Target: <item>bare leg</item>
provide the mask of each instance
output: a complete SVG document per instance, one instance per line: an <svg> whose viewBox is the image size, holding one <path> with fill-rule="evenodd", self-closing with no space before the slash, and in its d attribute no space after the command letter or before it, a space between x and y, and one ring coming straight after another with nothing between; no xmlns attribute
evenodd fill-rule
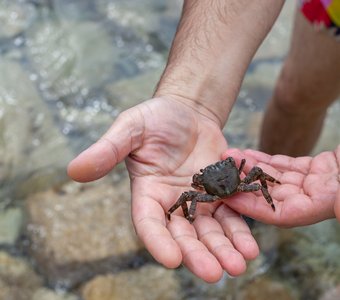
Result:
<svg viewBox="0 0 340 300"><path fill-rule="evenodd" d="M264 117L259 146L260 150L272 154L284 154L292 156L298 156L307 155L313 148L320 134L327 109L340 93L340 42L325 32L317 32L313 26L297 11L290 51L284 65L273 95Z"/></svg>

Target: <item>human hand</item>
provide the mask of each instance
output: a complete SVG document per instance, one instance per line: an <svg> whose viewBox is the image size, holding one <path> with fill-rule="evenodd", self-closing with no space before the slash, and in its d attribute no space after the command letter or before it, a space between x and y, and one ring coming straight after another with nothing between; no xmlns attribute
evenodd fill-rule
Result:
<svg viewBox="0 0 340 300"><path fill-rule="evenodd" d="M334 207L336 198L336 193L340 187L339 180L340 145L334 152L324 152L314 157L304 157L294 158L282 155L269 155L259 151L248 150L242 151L235 149L229 149L223 154L223 158L229 156L233 156L238 162L244 157L247 161L245 167L245 172L249 171L252 166L256 165L260 167L267 173L280 181L282 185L273 185L268 188L277 210L273 212L270 206L264 200L262 194L244 193L240 193L225 201L228 206L240 213L265 223L286 227L300 226L311 224L335 217Z"/></svg>
<svg viewBox="0 0 340 300"><path fill-rule="evenodd" d="M163 97L149 100L122 113L103 137L71 162L68 169L69 175L74 179L81 182L91 181L104 176L119 162L125 158L131 181L132 197L132 217L136 232L154 258L159 262L170 268L176 267L182 263L196 275L208 282L214 282L220 279L224 270L235 277L246 270L246 260L255 258L258 254L258 247L248 227L242 218L230 208L222 203L198 204L196 219L192 225L184 218L180 209L173 214L170 222L166 221L165 213L174 203L182 192L189 189L193 174L203 167L218 160L227 145L213 114L201 107L194 107L192 102L179 99Z"/></svg>

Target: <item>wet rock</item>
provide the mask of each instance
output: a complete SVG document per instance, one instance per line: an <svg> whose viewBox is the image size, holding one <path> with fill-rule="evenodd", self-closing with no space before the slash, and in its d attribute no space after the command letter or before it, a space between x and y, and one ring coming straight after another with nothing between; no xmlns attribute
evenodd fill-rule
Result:
<svg viewBox="0 0 340 300"><path fill-rule="evenodd" d="M87 20L96 19L97 15L96 13L94 1L90 0L71 0L73 1L65 0L52 0L54 12L57 14L58 18L62 20L75 21L82 21Z"/></svg>
<svg viewBox="0 0 340 300"><path fill-rule="evenodd" d="M71 294L65 293L57 293L54 291L50 290L46 288L38 288L40 289L36 290L31 299L32 300L76 300L80 298L76 296Z"/></svg>
<svg viewBox="0 0 340 300"><path fill-rule="evenodd" d="M5 252L0 252L0 300L75 300L79 298L66 292L58 293L49 289L42 287L43 279L35 273L30 264L22 258L11 256Z"/></svg>
<svg viewBox="0 0 340 300"><path fill-rule="evenodd" d="M71 286L98 273L117 270L135 263L137 255L142 248L132 226L131 217L129 180L126 178L114 185L104 181L94 184L82 185L74 183L67 184L56 191L52 190L34 195L28 199L27 204L28 220L27 233L31 241L31 253L38 265L39 269L48 279L51 285Z"/></svg>
<svg viewBox="0 0 340 300"><path fill-rule="evenodd" d="M145 100L152 98L153 93L156 86L159 80L163 70L161 67L152 71L147 72L143 74L129 79L121 80L112 84L107 85L105 89L107 93L109 102L113 107L118 107L122 110L127 109Z"/></svg>
<svg viewBox="0 0 340 300"><path fill-rule="evenodd" d="M13 193L12 198L20 198L34 191L40 190L65 180L66 176L65 168L72 155L71 151L68 149L66 140L56 127L50 112L26 73L19 64L14 61L6 60L0 60L0 124L0 179L3 183L2 194Z"/></svg>
<svg viewBox="0 0 340 300"><path fill-rule="evenodd" d="M162 299L166 300L179 299L179 284L174 275L175 274L173 270L168 270L162 267L156 266L146 266L137 270L121 272L121 273L114 275L99 276L87 283L85 285L82 289L82 295L85 300L127 300L131 299L150 300Z"/></svg>
<svg viewBox="0 0 340 300"><path fill-rule="evenodd" d="M178 22L181 10L182 0L168 1L146 0L142 2L137 0L124 1L104 0L100 0L96 1L96 8L109 20L113 21L123 27L132 29L146 41L150 42L155 49L164 50L169 48Z"/></svg>
<svg viewBox="0 0 340 300"><path fill-rule="evenodd" d="M11 256L5 252L0 252L0 300L31 300L31 296L33 295L35 290L39 288L42 284L42 279L35 273L31 267L27 262L20 258L16 258Z"/></svg>
<svg viewBox="0 0 340 300"><path fill-rule="evenodd" d="M248 300L268 299L283 300L295 300L299 299L297 293L290 287L279 281L269 278L261 277L249 283L242 287L240 294L242 295L237 299Z"/></svg>
<svg viewBox="0 0 340 300"><path fill-rule="evenodd" d="M316 299L333 287L339 285L340 281L340 262L338 258L340 254L339 243L339 228L340 226L336 220L329 220L316 224L283 231L280 240L280 255L278 258L278 267L283 277L288 279L300 289L303 299Z"/></svg>
<svg viewBox="0 0 340 300"><path fill-rule="evenodd" d="M13 245L17 239L21 229L23 221L23 213L21 209L19 208L9 208L9 209L1 211L0 209L0 244Z"/></svg>
<svg viewBox="0 0 340 300"><path fill-rule="evenodd" d="M0 2L0 38L8 38L13 37L19 34L25 30L29 27L36 16L36 11L33 5L16 0L15 1L11 0L4 0Z"/></svg>
<svg viewBox="0 0 340 300"><path fill-rule="evenodd" d="M109 36L99 24L92 22L61 22L48 20L44 20L36 23L27 33L27 43L28 55L41 81L40 87L44 93L44 96L49 99L55 99L77 94L86 95L90 89L98 87L101 84L112 74L114 65L118 58L117 53L114 48L111 40Z"/></svg>

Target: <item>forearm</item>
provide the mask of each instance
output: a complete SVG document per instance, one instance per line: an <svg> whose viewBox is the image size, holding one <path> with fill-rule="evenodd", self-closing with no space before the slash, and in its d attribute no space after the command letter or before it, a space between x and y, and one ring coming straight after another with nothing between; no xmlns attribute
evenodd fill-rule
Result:
<svg viewBox="0 0 340 300"><path fill-rule="evenodd" d="M184 99L189 104L200 110L202 109L209 113L222 127L227 119L232 106L236 98L246 70L254 54L275 21L285 0L258 0L254 1L236 0L185 0L181 20L169 56L168 63L156 90L155 96L164 96L169 95Z"/></svg>

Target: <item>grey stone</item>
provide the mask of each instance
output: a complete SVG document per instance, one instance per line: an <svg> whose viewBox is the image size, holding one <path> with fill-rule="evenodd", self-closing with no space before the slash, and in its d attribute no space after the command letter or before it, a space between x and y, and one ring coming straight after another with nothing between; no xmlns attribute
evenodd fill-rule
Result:
<svg viewBox="0 0 340 300"><path fill-rule="evenodd" d="M67 162L71 159L72 153L68 148L66 139L59 131L55 125L53 118L47 106L41 98L33 83L30 81L29 76L17 62L8 60L0 60L0 113L0 180L4 182L4 187L0 193L12 192L15 198L22 197L30 193L61 182L66 179L66 174L65 170Z"/></svg>
<svg viewBox="0 0 340 300"><path fill-rule="evenodd" d="M21 209L19 208L9 208L9 209L1 211L0 209L0 244L14 245L14 244L17 239L21 229L23 221L23 213Z"/></svg>
<svg viewBox="0 0 340 300"><path fill-rule="evenodd" d="M47 98L56 99L79 93L82 94L87 94L89 89L97 87L110 77L113 71L114 65L118 58L118 54L115 50L112 42L107 32L99 24L92 22L71 22L67 21L61 22L47 20L38 22L27 31L27 43L28 55L41 81L40 87Z"/></svg>
<svg viewBox="0 0 340 300"><path fill-rule="evenodd" d="M125 110L143 101L151 98L153 94L156 85L162 73L163 69L158 67L157 69L150 71L138 76L132 78L120 80L120 81L110 84L105 87L108 97L108 101L112 106L121 108L119 110Z"/></svg>
<svg viewBox="0 0 340 300"><path fill-rule="evenodd" d="M36 17L36 11L33 5L26 3L22 3L22 1L14 0L2 0L0 3L0 38L8 38L13 37L19 34L28 28Z"/></svg>

